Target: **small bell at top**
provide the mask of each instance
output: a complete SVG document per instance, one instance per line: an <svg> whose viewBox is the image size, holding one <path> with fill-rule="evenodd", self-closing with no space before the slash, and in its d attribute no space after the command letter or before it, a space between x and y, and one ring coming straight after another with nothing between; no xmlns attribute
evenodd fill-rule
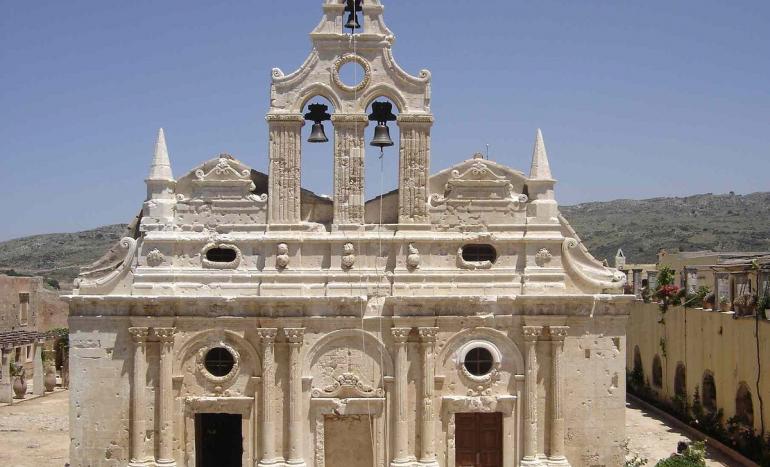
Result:
<svg viewBox="0 0 770 467"><path fill-rule="evenodd" d="M362 28L358 20L358 13L363 11L362 4L364 0L346 0L346 6L344 11L349 13L346 24L345 24L344 28L353 31Z"/></svg>
<svg viewBox="0 0 770 467"><path fill-rule="evenodd" d="M390 147L395 145L390 136L388 124L378 123L375 128L374 135L373 139L370 144L371 146L383 148L386 147Z"/></svg>
<svg viewBox="0 0 770 467"><path fill-rule="evenodd" d="M312 127L312 131L310 136L308 140L309 143L325 143L329 141L328 137L326 136L324 127L322 123L314 123Z"/></svg>

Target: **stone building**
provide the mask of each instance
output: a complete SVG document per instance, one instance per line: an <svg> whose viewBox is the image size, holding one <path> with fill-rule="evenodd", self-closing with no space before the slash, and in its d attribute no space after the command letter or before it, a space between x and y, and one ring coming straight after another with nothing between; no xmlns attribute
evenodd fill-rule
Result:
<svg viewBox="0 0 770 467"><path fill-rule="evenodd" d="M56 337L46 332L51 330L66 327L68 309L67 303L60 299L58 292L46 288L42 277L25 277L0 275L0 347L2 362L0 366L0 402L12 402L10 367L11 363L23 366L27 376L33 379L35 393L41 394L43 390L43 375L42 354L44 347L53 347Z"/></svg>
<svg viewBox="0 0 770 467"><path fill-rule="evenodd" d="M362 0L361 29L343 32L358 2L324 1L322 20L311 34L313 49L300 69L288 75L273 69L269 129L269 174L260 174L229 155L221 155L174 179L163 132L159 134L147 186L147 199L133 234L78 279L70 303L71 413L71 463L77 466L450 466L615 466L623 464L625 392L625 327L630 297L620 295L625 276L595 260L559 212L545 144L538 130L529 175L477 156L431 175L431 73L408 74L397 65L392 54L394 35L385 25L380 0ZM300 188L305 106L319 95L332 104L334 197L324 198ZM395 105L398 150L386 150L399 158L398 190L364 201L364 157L378 157L364 139L370 103L385 100ZM352 62L364 71L358 84L341 81L339 69ZM315 113L316 126L325 120Z"/></svg>

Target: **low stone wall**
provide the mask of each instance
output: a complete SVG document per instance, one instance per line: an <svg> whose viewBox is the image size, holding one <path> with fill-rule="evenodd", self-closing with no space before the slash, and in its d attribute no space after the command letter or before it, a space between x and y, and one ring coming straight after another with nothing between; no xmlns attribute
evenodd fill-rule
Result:
<svg viewBox="0 0 770 467"><path fill-rule="evenodd" d="M688 403L692 405L696 387L705 406L712 400L715 407L723 410L725 422L736 414L751 415L750 422L758 433L762 427L762 418L769 429L770 418L770 322L749 317L735 319L733 314L700 309L671 307L664 315L656 304L639 302L632 306L627 329L627 368L629 372L640 367L643 380L653 395L663 402L671 402L678 394L685 395ZM656 360L660 362L660 378L655 377ZM765 399L762 404L758 395Z"/></svg>

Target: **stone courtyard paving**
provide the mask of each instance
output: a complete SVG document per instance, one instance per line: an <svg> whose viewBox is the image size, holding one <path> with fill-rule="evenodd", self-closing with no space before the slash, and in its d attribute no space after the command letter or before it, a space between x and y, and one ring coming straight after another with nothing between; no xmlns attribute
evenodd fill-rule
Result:
<svg viewBox="0 0 770 467"><path fill-rule="evenodd" d="M42 397L9 406L0 407L0 467L63 467L68 460L69 443L68 408L69 391L64 390Z"/></svg>
<svg viewBox="0 0 770 467"><path fill-rule="evenodd" d="M649 461L647 466L654 466L656 462L668 457L675 451L678 441L692 441L689 437L682 432L665 424L661 419L632 402L627 402L626 419L626 427L629 451L633 454L638 454L640 458L645 458ZM736 465L734 461L726 458L719 453L707 448L707 466L731 466Z"/></svg>
<svg viewBox="0 0 770 467"><path fill-rule="evenodd" d="M0 467L63 467L67 461L69 445L68 420L68 391L62 391L51 395L11 406L0 407ZM658 418L632 403L627 403L626 425L630 451L648 459L648 466L654 466L655 462L668 456L674 451L679 440L689 440L684 434L667 426ZM734 465L728 460L713 453L709 453L708 466L727 466Z"/></svg>

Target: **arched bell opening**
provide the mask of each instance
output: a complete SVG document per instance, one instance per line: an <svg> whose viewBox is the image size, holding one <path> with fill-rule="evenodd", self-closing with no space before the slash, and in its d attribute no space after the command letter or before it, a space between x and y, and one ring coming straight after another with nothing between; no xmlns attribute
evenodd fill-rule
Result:
<svg viewBox="0 0 770 467"><path fill-rule="evenodd" d="M365 140L367 147L367 156L365 160L365 196L368 201L368 208L373 207L375 212L367 212L367 220L379 224L380 201L382 196L383 208L383 216L382 223L396 223L397 213L391 213L390 204L386 198L398 187L399 173L400 132L397 122L399 110L395 102L386 96L372 97L366 108L366 114L370 122L365 131Z"/></svg>
<svg viewBox="0 0 770 467"><path fill-rule="evenodd" d="M335 107L331 101L321 95L314 95L306 99L301 112L305 121L301 134L302 151L301 172L302 189L311 191L317 195L331 200L333 192L334 129L331 118L335 111ZM304 192L301 197L306 198Z"/></svg>

